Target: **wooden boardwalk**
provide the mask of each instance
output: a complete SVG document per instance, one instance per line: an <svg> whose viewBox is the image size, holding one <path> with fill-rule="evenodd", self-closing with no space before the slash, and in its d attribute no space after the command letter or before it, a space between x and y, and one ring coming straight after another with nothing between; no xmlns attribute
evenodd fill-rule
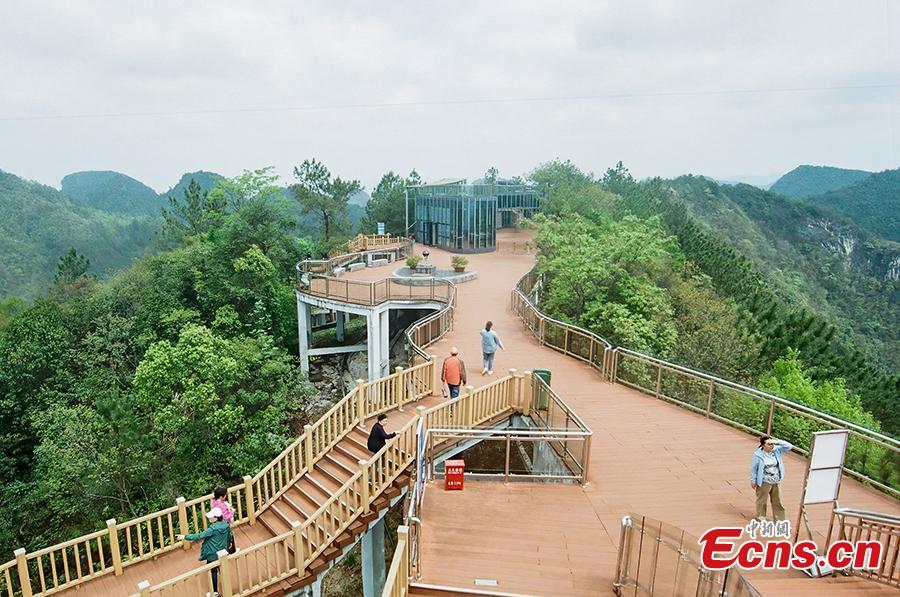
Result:
<svg viewBox="0 0 900 597"><path fill-rule="evenodd" d="M627 388L604 383L593 368L537 343L509 308L510 292L519 278L533 266L533 256L522 253L529 234L499 230L500 252L468 256L477 280L460 285L454 330L428 350L442 359L455 344L468 365L469 383L480 387L514 367L521 371L545 367L553 371L552 385L593 430L589 485L468 483L464 492L443 492L437 485L428 490L423 509L423 582L474 589L474 579L493 579L500 584L495 590L535 595L610 595L621 517L629 511L651 516L696 535L716 524L742 525L752 515L754 495L748 484L749 459L757 440L745 434ZM292 520L302 521L357 469L357 459L367 456L364 433L355 430L251 525L243 525L235 532L239 547L250 547L288 529ZM107 575L64 593L88 596L133 594L142 579L156 583L198 567L198 544L187 551L178 550L126 568L122 576ZM766 595L845 595L860 592L875 596L894 590L856 579L809 580L796 572L754 575L756 586ZM847 478L842 487L842 506L900 513L898 503ZM508 349L497 354L494 377L481 375L479 330L489 318ZM790 516L796 513L804 460L792 454L788 457L784 499ZM345 274L351 279L382 280L402 263ZM391 411L386 428L395 430L416 412L409 406L404 412ZM433 248L429 262L449 268L451 254ZM814 513L813 525L826 529L827 509ZM427 397L419 405L437 405L441 397Z"/></svg>
<svg viewBox="0 0 900 597"><path fill-rule="evenodd" d="M469 383L478 386L494 378L480 376L480 329L489 318L507 348L496 355L495 376L514 366L520 371L543 367L552 370L552 385L593 431L589 484L585 487L555 484L469 482L463 492L444 492L437 484L428 489L423 507L423 583L473 588L475 579L498 580L499 586L491 590L538 595L611 595L621 517L630 512L650 516L696 535L715 525L744 525L754 514L754 492L749 486L750 457L758 444L754 437L623 386L604 383L597 372L585 364L539 344L509 308L509 295L517 280L534 265L531 255L492 254L470 256L469 269L479 272L478 280L460 285L455 329L428 350L443 357L456 345L469 369ZM808 579L799 572L752 575L765 595L791 595L812 589L819 595L845 595L859 589L870 595L897 591L859 579ZM840 495L842 506L900 514L898 502L845 477ZM791 521L796 517L806 460L793 454L787 456L783 498ZM813 527L826 532L829 510L825 506L813 512ZM451 256L433 248L429 260L441 268ZM511 241L525 234L500 231L501 237Z"/></svg>

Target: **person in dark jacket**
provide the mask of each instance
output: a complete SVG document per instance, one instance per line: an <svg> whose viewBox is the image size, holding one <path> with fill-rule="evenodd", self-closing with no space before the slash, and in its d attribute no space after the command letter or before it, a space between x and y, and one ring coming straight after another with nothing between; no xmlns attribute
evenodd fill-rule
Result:
<svg viewBox="0 0 900 597"><path fill-rule="evenodd" d="M377 453L381 448L385 446L387 440L396 436L396 433L387 433L384 429L382 422L387 419L387 415L381 413L377 418L377 422L374 424L367 441L368 450L373 454Z"/></svg>
<svg viewBox="0 0 900 597"><path fill-rule="evenodd" d="M218 507L214 507L205 515L211 522L207 529L199 533L183 535L177 535L178 540L202 541L199 560L210 563L218 561L218 552L227 548L232 539L232 532L229 523L223 520L223 511ZM214 595L218 595L218 577L219 567L214 567L211 572Z"/></svg>

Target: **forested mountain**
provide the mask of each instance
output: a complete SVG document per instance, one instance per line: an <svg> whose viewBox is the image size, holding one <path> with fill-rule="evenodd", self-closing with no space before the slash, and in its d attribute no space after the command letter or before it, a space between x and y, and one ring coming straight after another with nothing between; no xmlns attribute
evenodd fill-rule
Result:
<svg viewBox="0 0 900 597"><path fill-rule="evenodd" d="M66 175L61 182L61 191L75 201L87 206L109 212L120 213L134 216L141 215L158 215L163 203L159 195L151 188L124 174L112 171L85 171Z"/></svg>
<svg viewBox="0 0 900 597"><path fill-rule="evenodd" d="M192 179L199 185L202 190L209 191L215 186L216 182L223 177L217 173L200 170L200 171L184 173L177 184L168 190L160 194L160 197L164 199L171 196L181 197Z"/></svg>
<svg viewBox="0 0 900 597"><path fill-rule="evenodd" d="M293 223L269 197L282 191L256 179L229 181L235 209L210 212L217 204L190 203L183 196L181 207L203 230L183 236L181 243L169 250L145 256L103 281L85 275L76 258L47 294L0 326L0 551L7 554L17 547L36 549L99 528L107 518L127 519L170 505L178 495L202 495L215 486L232 484L274 457L303 429L310 390L296 362L295 264L303 250L290 231ZM22 202L43 219L86 210L53 190L3 174L2 198L29 192ZM91 221L108 221L112 216L94 211L89 213ZM16 218L3 217L3 223L23 219L16 203ZM42 224L29 217L26 221L36 230Z"/></svg>
<svg viewBox="0 0 900 597"><path fill-rule="evenodd" d="M48 186L25 180L7 172L0 171L0 298L12 295L31 298L53 278L59 258L72 247L90 259L90 273L100 276L125 266L155 243L154 232L157 224L147 216L135 217L119 213L111 213L85 205Z"/></svg>
<svg viewBox="0 0 900 597"><path fill-rule="evenodd" d="M823 166L801 165L784 175L769 187L770 191L795 198L818 194L840 188L870 176L871 172Z"/></svg>
<svg viewBox="0 0 900 597"><path fill-rule="evenodd" d="M900 242L900 168L873 174L854 183L829 192L804 198L808 203L830 209L845 215L855 223L868 229L886 239Z"/></svg>
<svg viewBox="0 0 900 597"><path fill-rule="evenodd" d="M741 255L747 258L771 285L777 294L791 303L815 312L846 333L847 340L886 371L896 374L900 356L900 282L900 245L883 241L839 215L747 185L718 185L702 177L685 176L668 182L676 197L685 203L690 213L710 232L725 240Z"/></svg>

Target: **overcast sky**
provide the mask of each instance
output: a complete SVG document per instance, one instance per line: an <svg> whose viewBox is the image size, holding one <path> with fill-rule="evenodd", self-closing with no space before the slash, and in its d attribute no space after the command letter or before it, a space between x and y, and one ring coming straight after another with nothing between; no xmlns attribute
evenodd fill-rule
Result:
<svg viewBox="0 0 900 597"><path fill-rule="evenodd" d="M600 172L621 159L638 177L698 173L724 178L773 178L803 162L875 170L900 167L897 148L900 131L900 5L897 1L615 2L584 1L444 2L217 2L4 0L0 5L0 168L56 187L64 174L81 170L118 170L164 191L185 171L203 169L230 175L271 164L289 180L292 166L314 156L342 177L359 178L370 191L384 172L417 170L427 179L455 176L475 177L494 164L503 175L523 174L549 158L571 159L584 169Z"/></svg>

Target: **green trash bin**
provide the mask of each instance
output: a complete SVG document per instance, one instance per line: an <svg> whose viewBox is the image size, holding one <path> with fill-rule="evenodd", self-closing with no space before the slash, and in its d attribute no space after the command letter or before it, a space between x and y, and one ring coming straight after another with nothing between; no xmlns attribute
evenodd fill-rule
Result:
<svg viewBox="0 0 900 597"><path fill-rule="evenodd" d="M546 392L542 391L538 391L536 396L534 398L535 407L540 410L546 410L548 407L548 396ZM549 387L551 382L551 371L548 369L535 369L532 373L544 381Z"/></svg>

